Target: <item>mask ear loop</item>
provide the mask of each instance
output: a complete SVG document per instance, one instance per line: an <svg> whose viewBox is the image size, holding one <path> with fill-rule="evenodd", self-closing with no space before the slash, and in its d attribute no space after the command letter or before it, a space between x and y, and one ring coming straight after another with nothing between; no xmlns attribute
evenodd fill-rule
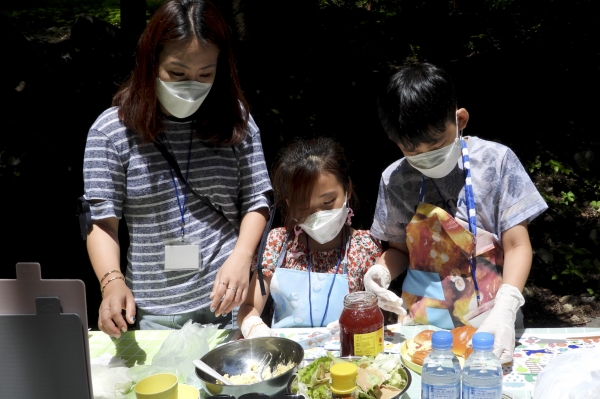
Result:
<svg viewBox="0 0 600 399"><path fill-rule="evenodd" d="M462 135L462 130L459 130L458 117L458 111L456 111L455 116L456 129L456 133L457 139L462 139L463 133Z"/></svg>

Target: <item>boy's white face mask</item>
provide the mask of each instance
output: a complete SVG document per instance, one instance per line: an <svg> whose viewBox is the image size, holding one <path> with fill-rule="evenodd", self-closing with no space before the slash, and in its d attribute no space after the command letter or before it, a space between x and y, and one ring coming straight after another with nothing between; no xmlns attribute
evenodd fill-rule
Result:
<svg viewBox="0 0 600 399"><path fill-rule="evenodd" d="M185 118L196 112L207 96L212 86L212 83L203 83L195 81L165 82L157 78L156 89L159 102L169 113L177 118Z"/></svg>
<svg viewBox="0 0 600 399"><path fill-rule="evenodd" d="M456 118L456 137L453 143L442 148L412 156L406 156L406 158L410 164L424 175L431 178L439 178L444 177L450 173L457 164L461 151L461 136L459 136L458 126L458 122Z"/></svg>
<svg viewBox="0 0 600 399"><path fill-rule="evenodd" d="M324 244L334 239L338 234L346 222L349 211L347 207L347 199L346 199L342 208L320 211L309 215L305 222L299 225L308 235L320 244Z"/></svg>

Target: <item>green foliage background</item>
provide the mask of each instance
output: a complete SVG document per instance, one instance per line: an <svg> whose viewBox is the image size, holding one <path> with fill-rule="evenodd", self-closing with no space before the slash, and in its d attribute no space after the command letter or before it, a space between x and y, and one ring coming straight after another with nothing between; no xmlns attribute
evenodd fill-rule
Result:
<svg viewBox="0 0 600 399"><path fill-rule="evenodd" d="M354 164L360 191L362 213L357 213L356 228L369 228L381 169L402 155L388 141L378 125L375 104L377 91L389 74L405 63L428 60L450 69L459 90L459 104L470 111L469 133L504 143L514 149L551 208L529 226L535 254L530 282L552 287L555 291L591 295L600 293L600 257L598 231L600 227L600 145L597 123L600 64L600 22L594 1L540 0L456 0L447 2L416 0L319 0L295 2L265 0L260 2L218 1L232 27L240 76L248 99L261 128L267 161L271 163L278 149L296 137L327 135L341 140ZM9 22L27 37L46 36L64 37L80 13L90 14L118 27L120 23L120 0L33 0L0 3L0 20ZM5 187L20 187L19 176L34 166L31 143L17 144L4 136L0 150L0 180ZM93 97L87 94L77 99L106 106L125 73L118 72L114 80L95 82ZM59 148L49 137L39 135L39 147ZM164 1L147 0L147 19ZM90 104L90 115L83 119L88 127L99 112ZM63 79L83 79L74 66ZM78 137L80 145L86 137Z"/></svg>

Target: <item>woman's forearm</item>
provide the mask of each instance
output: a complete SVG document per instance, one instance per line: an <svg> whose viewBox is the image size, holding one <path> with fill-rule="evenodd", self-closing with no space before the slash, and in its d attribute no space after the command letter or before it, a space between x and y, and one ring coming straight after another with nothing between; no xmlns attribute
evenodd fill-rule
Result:
<svg viewBox="0 0 600 399"><path fill-rule="evenodd" d="M118 238L118 227L119 221L115 218L106 218L94 222L93 227L86 241L89 257L93 268L99 281L107 273L113 270L120 270L120 250Z"/></svg>
<svg viewBox="0 0 600 399"><path fill-rule="evenodd" d="M269 213L267 208L262 208L257 210L249 212L243 216L241 223L239 236L233 251L241 253L253 258L253 256L259 243L266 225Z"/></svg>

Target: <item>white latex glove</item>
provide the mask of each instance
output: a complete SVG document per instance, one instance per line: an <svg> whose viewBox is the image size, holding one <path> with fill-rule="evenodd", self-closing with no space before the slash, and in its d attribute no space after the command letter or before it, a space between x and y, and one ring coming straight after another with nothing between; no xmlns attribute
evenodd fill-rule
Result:
<svg viewBox="0 0 600 399"><path fill-rule="evenodd" d="M241 327L241 331L245 339L261 337L276 337L277 335L274 331L265 324L259 316L250 316L244 320Z"/></svg>
<svg viewBox="0 0 600 399"><path fill-rule="evenodd" d="M380 308L397 314L404 317L407 314L405 309L402 306L403 300L395 294L387 289L391 282L391 276L389 270L384 266L379 264L375 264L367 271L364 277L364 284L366 292L372 292L376 294L378 298L378 303Z"/></svg>
<svg viewBox="0 0 600 399"><path fill-rule="evenodd" d="M497 292L494 306L487 317L480 326L477 332L488 332L494 334L494 343L493 354L500 359L501 364L510 363L513 359L513 355L515 344L515 324L516 314L518 310L525 302L524 298L520 291L515 287L504 283Z"/></svg>
<svg viewBox="0 0 600 399"><path fill-rule="evenodd" d="M339 324L339 320L335 320L335 321L329 323L326 327L331 334L335 334L335 333L339 332L340 328Z"/></svg>

